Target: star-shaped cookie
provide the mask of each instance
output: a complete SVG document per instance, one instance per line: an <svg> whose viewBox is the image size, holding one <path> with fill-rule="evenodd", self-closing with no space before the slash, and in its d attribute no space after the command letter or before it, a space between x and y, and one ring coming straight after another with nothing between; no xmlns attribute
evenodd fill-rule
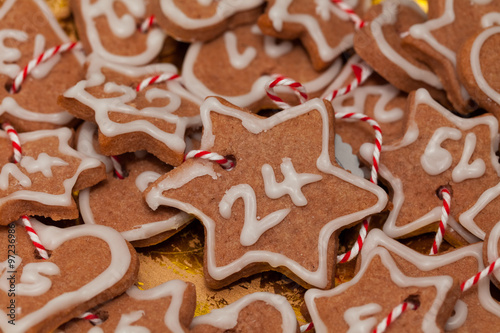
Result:
<svg viewBox="0 0 500 333"><path fill-rule="evenodd" d="M278 113L268 118L264 118L237 107L222 99L213 97L202 103L201 114L204 127L201 149L213 151L225 156L232 155L236 163L234 170L227 171L209 161L189 160L156 181L145 193L146 200L151 208L156 209L162 204L175 207L198 217L205 226L206 236L204 272L208 286L218 288L245 276L272 269L282 272L303 285L324 288L332 286L337 244L335 235L338 230L353 224L367 216L382 211L387 203L387 195L381 188L338 167L334 162L334 114L329 102L316 99Z"/></svg>
<svg viewBox="0 0 500 333"><path fill-rule="evenodd" d="M0 250L0 331L5 332L20 333L51 332L67 321L82 314L86 310L119 295L129 288L137 278L139 263L136 252L116 231L108 227L92 225L82 225L66 228L58 228L44 225L33 218L31 222L41 241L51 256L46 260L35 257L34 247L27 233L20 224L13 223L8 227L0 226L0 239L3 246ZM7 249L7 244L14 246Z"/></svg>
<svg viewBox="0 0 500 333"><path fill-rule="evenodd" d="M457 54L466 40L479 32L484 28L493 25L500 12L500 3L496 1L464 0L435 0L429 2L428 20L424 23L413 25L409 30L407 36L403 38L403 43L410 48L417 59L425 63L438 75L450 101L458 112L463 113L470 112L473 108L470 101L470 96L460 82L457 73Z"/></svg>
<svg viewBox="0 0 500 333"><path fill-rule="evenodd" d="M493 184L497 183L500 172L500 166L496 153L499 141L498 123L495 117L488 115L467 119L456 116L434 101L426 90L421 89L409 95L408 123L405 135L402 139L384 147L381 156L380 176L386 181L392 190L394 206L383 228L390 237L405 237L435 230L441 216L442 200L435 194L439 187L447 185L451 188L451 216L457 221L460 214L471 208L481 195ZM361 152L364 159L369 159L371 148L362 145Z"/></svg>
<svg viewBox="0 0 500 333"><path fill-rule="evenodd" d="M96 184L105 178L105 169L103 164L98 160L89 157L75 150L71 147L73 139L73 131L68 128L61 128L53 130L43 130L19 134L23 154L20 162L16 164L10 161L13 153L9 138L5 132L0 131L0 145L2 152L0 156L0 225L6 225L24 215L36 215L49 217L55 220L78 218L79 213L72 196L72 191L86 188Z"/></svg>
<svg viewBox="0 0 500 333"><path fill-rule="evenodd" d="M119 155L124 153L145 150L151 153L166 163L175 166L182 162L186 144L184 139L187 128L196 128L200 126L199 107L201 100L185 90L179 82L173 81L154 84L147 87L140 91L136 91L136 87L146 78L165 73L176 74L177 70L172 64L157 64L140 67L134 67L109 63L95 55L88 58L89 62L86 79L79 82L64 93L59 102L77 117L96 123L99 129L99 145L101 153L108 155Z"/></svg>
<svg viewBox="0 0 500 333"><path fill-rule="evenodd" d="M21 72L28 62L38 56L47 49L69 42L69 39L61 28L48 7L43 0L6 0L0 9L0 122L8 121L20 132L30 131L42 129L52 129L71 124L75 118L57 104L57 97L83 77L83 67L84 57L82 53L78 51L67 52L61 55L57 55L38 66L29 74L19 90L15 93L10 92L14 78Z"/></svg>

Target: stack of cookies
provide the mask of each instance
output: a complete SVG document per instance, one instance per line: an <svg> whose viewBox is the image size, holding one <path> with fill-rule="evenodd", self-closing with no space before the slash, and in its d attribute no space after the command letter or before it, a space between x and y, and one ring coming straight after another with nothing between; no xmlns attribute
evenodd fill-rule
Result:
<svg viewBox="0 0 500 333"><path fill-rule="evenodd" d="M493 0L430 0L425 12L414 0L292 0L72 0L68 1L2 0L0 12L0 151L0 332L408 332L487 332L500 330L500 268L496 270L500 247L500 131L500 68L496 60L500 45L500 3ZM203 247L196 284L187 272L192 263L153 269L143 259L160 250L193 247ZM205 299L234 294L230 301L200 304L200 290ZM487 272L464 284L487 266ZM265 288L266 280L272 280L275 288Z"/></svg>

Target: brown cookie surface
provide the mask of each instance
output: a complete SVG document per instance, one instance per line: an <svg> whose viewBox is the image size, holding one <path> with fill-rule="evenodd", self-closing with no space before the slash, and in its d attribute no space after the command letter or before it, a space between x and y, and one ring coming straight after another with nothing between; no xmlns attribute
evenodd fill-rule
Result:
<svg viewBox="0 0 500 333"><path fill-rule="evenodd" d="M236 0L238 1L222 0L217 1L211 0L152 0L152 11L155 15L158 23L169 35L178 40L186 42L208 41L217 37L227 30L243 24L254 23L262 11L262 6L265 0Z"/></svg>
<svg viewBox="0 0 500 333"><path fill-rule="evenodd" d="M58 24L50 10L42 0L9 0L4 2L0 10L0 78L0 122L10 122L19 132L58 128L73 122L75 118L57 104L57 97L83 77L83 55L77 51L68 52L58 55L38 66L29 74L17 93L11 93L11 87L15 77L22 71L29 62L48 49L70 41Z"/></svg>
<svg viewBox="0 0 500 333"><path fill-rule="evenodd" d="M124 153L145 150L151 153L166 163L176 166L182 162L186 144L184 138L186 129L190 127L196 128L200 126L199 107L201 100L185 90L179 82L173 81L159 83L148 86L139 92L135 89L144 79L165 73L177 74L177 69L171 64L158 64L140 67L134 67L112 64L94 56L90 57L86 80L80 82L65 92L59 103L64 106L77 117L96 123L99 128L99 144L101 153L108 155L119 155Z"/></svg>
<svg viewBox="0 0 500 333"><path fill-rule="evenodd" d="M4 131L0 132L1 147L4 149L0 161L1 168L0 177L0 225L6 225L16 220L23 215L36 215L49 217L55 220L78 218L78 210L72 196L72 191L90 187L105 178L104 166L97 160L78 152L72 148L73 132L66 127L54 130L44 130L19 134L22 150L22 157L20 163L12 163L10 159L13 153L10 141Z"/></svg>
<svg viewBox="0 0 500 333"><path fill-rule="evenodd" d="M0 320L0 329L4 332L51 332L65 322L80 315L89 308L108 300L124 292L135 281L138 271L138 261L135 251L115 230L106 227L82 225L63 229L46 226L32 219L33 228L38 232L41 242L50 253L49 260L36 259L33 245L22 225L14 223L7 227L0 227L0 235L3 244L14 245L13 250L16 254L12 254L6 246L0 251L0 275L5 282L9 277L11 286L6 290L0 287L0 302L4 316ZM7 306L11 306L7 313L4 312Z"/></svg>
<svg viewBox="0 0 500 333"><path fill-rule="evenodd" d="M354 224L365 216L379 212L385 208L387 200L385 192L362 178L354 176L333 164L334 146L333 114L330 105L320 100L315 99L267 118L259 117L218 98L209 98L203 104L201 110L204 127L201 149L234 156L236 163L234 170L227 171L209 162L189 160L154 183L145 193L149 206L155 209L162 205L169 205L195 215L202 221L206 229L205 277L209 286L220 287L241 277L267 270L276 269L305 285L330 286L332 282L336 244L334 235L338 229ZM289 230L294 230L294 235L301 235L301 246L297 247ZM324 244L318 249L318 241Z"/></svg>
<svg viewBox="0 0 500 333"><path fill-rule="evenodd" d="M152 27L146 32L142 32L137 28L147 19L148 1L144 0L136 0L132 2L109 0L100 0L96 1L86 0L71 0L70 3L79 36L87 54L95 53L100 57L111 62L136 66L145 65L156 59L163 47L165 35L158 27Z"/></svg>
<svg viewBox="0 0 500 333"><path fill-rule="evenodd" d="M353 46L353 41L355 26L346 13L335 4L327 0L316 1L302 0L291 1L287 0L270 0L266 8L266 12L259 19L258 24L264 34L284 39L295 39L299 38L306 49L316 70L322 70L331 65L340 54ZM358 15L362 16L370 5L370 1L363 0L345 1L346 4L351 6Z"/></svg>

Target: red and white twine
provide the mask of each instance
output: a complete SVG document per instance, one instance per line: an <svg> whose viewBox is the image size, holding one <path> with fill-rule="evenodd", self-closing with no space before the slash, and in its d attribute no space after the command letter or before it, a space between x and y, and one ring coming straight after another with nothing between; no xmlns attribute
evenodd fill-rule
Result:
<svg viewBox="0 0 500 333"><path fill-rule="evenodd" d="M139 27L139 31L143 33L147 33L156 22L156 20L155 15L151 15L143 21Z"/></svg>
<svg viewBox="0 0 500 333"><path fill-rule="evenodd" d="M22 155L22 150L18 134L16 130L8 123L4 123L3 122L2 127L6 132L12 144L14 161L15 163L19 163L21 159Z"/></svg>
<svg viewBox="0 0 500 333"><path fill-rule="evenodd" d="M79 42L71 42L63 44L50 48L42 53L36 58L31 60L28 64L16 77L11 88L10 93L15 93L19 92L22 84L25 80L27 76L31 73L33 69L51 58L56 55L75 49L81 48L82 44Z"/></svg>
<svg viewBox="0 0 500 333"><path fill-rule="evenodd" d="M416 310L418 307L418 305L412 302L408 301L404 301L404 302L395 307L387 317L382 320L372 332L373 333L382 333L386 331L387 327L399 317L403 313L407 310Z"/></svg>
<svg viewBox="0 0 500 333"><path fill-rule="evenodd" d="M142 90L148 86L153 84L172 80L180 78L181 77L177 74L169 73L162 73L164 74L154 76L143 80L138 86L137 84L136 91L138 92Z"/></svg>
<svg viewBox="0 0 500 333"><path fill-rule="evenodd" d="M110 158L113 166L115 175L120 179L123 180L125 177L123 169L118 157L116 156L111 156Z"/></svg>
<svg viewBox="0 0 500 333"><path fill-rule="evenodd" d="M375 142L372 161L371 175L370 180L373 184L377 184L378 180L379 164L380 157L382 146L382 131L378 123L370 117L360 113L336 113L335 115L336 119L355 119L366 122L371 125L375 133ZM369 222L370 224L370 218L363 220L357 240L352 249L345 253L337 256L337 263L343 263L348 262L357 256L361 250L368 232Z"/></svg>
<svg viewBox="0 0 500 333"><path fill-rule="evenodd" d="M373 73L373 69L365 63L360 63L358 64L352 64L351 67L354 74L355 78L350 84L343 88L334 91L328 96L324 99L331 101L337 97L342 96L347 94L365 82L368 77Z"/></svg>
<svg viewBox="0 0 500 333"><path fill-rule="evenodd" d="M500 258L499 258L493 262L487 267L485 269L469 279L465 281L461 284L461 291L464 292L468 290L473 286L475 285L484 278L488 276L496 269L500 267Z"/></svg>
<svg viewBox="0 0 500 333"><path fill-rule="evenodd" d="M450 213L450 209L451 197L449 190L446 188L442 188L439 193L442 198L443 202L442 213L438 231L437 231L434 242L430 251L430 256L438 253L441 244L445 233Z"/></svg>
<svg viewBox="0 0 500 333"><path fill-rule="evenodd" d="M300 331L301 333L309 331L313 329L314 328L314 324L311 322L312 323L305 324L300 326Z"/></svg>
<svg viewBox="0 0 500 333"><path fill-rule="evenodd" d="M306 102L308 98L307 92L302 84L290 78L280 75L274 75L273 80L268 82L265 86L266 92L269 98L279 107L285 109L292 107L287 103L285 102L275 93L274 88L277 86L285 86L291 88L295 92L299 99L301 104L302 103Z"/></svg>
<svg viewBox="0 0 500 333"><path fill-rule="evenodd" d="M24 215L20 218L31 240L34 245L40 256L41 257L46 260L49 258L48 254L45 248L42 244L35 230L32 225L28 216Z"/></svg>
<svg viewBox="0 0 500 333"><path fill-rule="evenodd" d="M200 158L212 161L213 162L217 163L222 166L225 170L229 171L233 169L234 167L234 163L232 160L228 159L225 157L216 153L207 151L199 150L192 150L185 155L184 160L186 160L192 158Z"/></svg>
<svg viewBox="0 0 500 333"><path fill-rule="evenodd" d="M99 325L103 323L103 321L96 315L90 312L86 312L84 313L77 318L82 319L84 319L89 321L93 324L95 325Z"/></svg>
<svg viewBox="0 0 500 333"><path fill-rule="evenodd" d="M338 7L348 15L350 20L354 22L356 30L363 28L366 23L366 22L361 19L355 12L352 7L345 3L344 1L340 0L331 0L331 2L338 6Z"/></svg>

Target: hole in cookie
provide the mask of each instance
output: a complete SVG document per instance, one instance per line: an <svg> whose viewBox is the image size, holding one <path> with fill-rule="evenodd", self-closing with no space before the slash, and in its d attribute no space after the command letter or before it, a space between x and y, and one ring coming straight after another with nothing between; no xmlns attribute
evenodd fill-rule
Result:
<svg viewBox="0 0 500 333"><path fill-rule="evenodd" d="M439 187L436 190L436 194L440 200L443 200L442 193L443 190L446 189L449 191L450 195L452 195L452 189L450 185L443 185Z"/></svg>
<svg viewBox="0 0 500 333"><path fill-rule="evenodd" d="M227 156L223 156L231 163L232 163L232 167L225 169L229 171L234 169L236 166L236 159L234 155L225 155Z"/></svg>
<svg viewBox="0 0 500 333"><path fill-rule="evenodd" d="M405 300L405 302L412 303L414 306L415 304L415 310L419 308L420 306L420 302L419 295L409 295Z"/></svg>
<svg viewBox="0 0 500 333"><path fill-rule="evenodd" d="M494 154L497 156L499 164L500 162L500 151L498 151Z"/></svg>
<svg viewBox="0 0 500 333"><path fill-rule="evenodd" d="M101 310L94 313L102 322L105 322L109 317L109 313L107 311ZM97 324L91 323L95 326Z"/></svg>
<svg viewBox="0 0 500 333"><path fill-rule="evenodd" d="M44 259L35 248L34 250L34 255L35 259L40 260L44 260ZM52 251L48 250L46 250L48 256L50 259Z"/></svg>
<svg viewBox="0 0 500 333"><path fill-rule="evenodd" d="M11 90L13 85L13 81L9 80L11 81L6 82L4 88L5 86L5 90L10 93L11 93ZM18 92L21 90L19 89L17 92Z"/></svg>

